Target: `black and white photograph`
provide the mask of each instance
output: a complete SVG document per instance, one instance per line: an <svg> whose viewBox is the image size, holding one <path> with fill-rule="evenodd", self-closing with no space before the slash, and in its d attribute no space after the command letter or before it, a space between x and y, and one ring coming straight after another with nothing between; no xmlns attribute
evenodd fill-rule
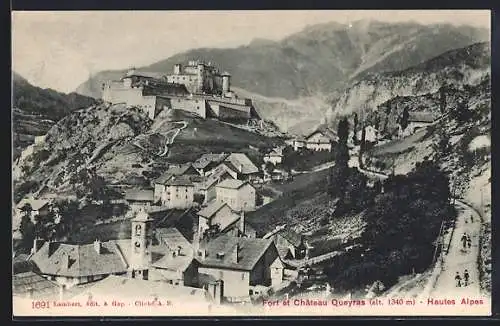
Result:
<svg viewBox="0 0 500 326"><path fill-rule="evenodd" d="M485 316L491 315L491 14L489 10L383 10L121 11L12 11L12 293L14 317L33 316Z"/></svg>

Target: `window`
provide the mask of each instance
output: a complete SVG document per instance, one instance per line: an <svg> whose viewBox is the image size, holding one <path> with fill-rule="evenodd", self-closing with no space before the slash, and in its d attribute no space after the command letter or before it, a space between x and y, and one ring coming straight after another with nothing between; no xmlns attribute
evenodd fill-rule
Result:
<svg viewBox="0 0 500 326"><path fill-rule="evenodd" d="M142 229L141 225L136 225L135 230L135 232L136 236L140 236L141 234L141 227Z"/></svg>
<svg viewBox="0 0 500 326"><path fill-rule="evenodd" d="M242 278L240 279L245 280L245 274L247 273L242 273Z"/></svg>

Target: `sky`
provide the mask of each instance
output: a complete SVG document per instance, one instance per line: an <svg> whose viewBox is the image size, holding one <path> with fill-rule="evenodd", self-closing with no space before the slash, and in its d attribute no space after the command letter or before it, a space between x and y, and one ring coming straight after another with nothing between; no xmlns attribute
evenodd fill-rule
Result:
<svg viewBox="0 0 500 326"><path fill-rule="evenodd" d="M124 69L134 66L148 65L180 52L194 48L205 47L235 47L247 44L257 37L277 41L310 25L329 22L338 22L346 25L357 20L370 19L389 22L412 21L424 24L441 23L462 24L490 28L490 12L486 10L364 11L360 10L352 11L341 10L293 11L86 11L30 12L16 11L12 13L12 65L14 70L36 86L55 89L64 92L72 92L93 73L104 70Z"/></svg>

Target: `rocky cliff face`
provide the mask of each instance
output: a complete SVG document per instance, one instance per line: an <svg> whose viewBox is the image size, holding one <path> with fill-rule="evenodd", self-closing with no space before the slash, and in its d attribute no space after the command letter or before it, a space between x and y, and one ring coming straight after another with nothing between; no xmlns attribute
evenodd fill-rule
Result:
<svg viewBox="0 0 500 326"><path fill-rule="evenodd" d="M376 110L381 104L397 97L418 96L437 92L445 84L458 87L462 85L475 85L479 83L490 73L491 57L490 43L477 43L467 47L450 51L413 67L401 71L378 74L371 74L351 84L340 96L331 110L327 113L329 121L333 121L338 115L346 115L363 110L367 112Z"/></svg>

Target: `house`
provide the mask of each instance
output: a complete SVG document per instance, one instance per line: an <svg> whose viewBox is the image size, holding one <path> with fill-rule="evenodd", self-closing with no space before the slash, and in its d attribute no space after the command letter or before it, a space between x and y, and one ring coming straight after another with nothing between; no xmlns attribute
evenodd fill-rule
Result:
<svg viewBox="0 0 500 326"><path fill-rule="evenodd" d="M197 286L197 261L194 260L193 247L191 243L186 239L178 229L174 228L163 228L155 230L157 240L168 248L162 257L152 263L152 267L149 273L149 280L166 282L173 285L190 286Z"/></svg>
<svg viewBox="0 0 500 326"><path fill-rule="evenodd" d="M110 275L122 275L127 273L127 264L120 250L113 241L103 242L97 240L93 243L89 244L70 244L58 242L35 239L31 259L36 265L41 275L68 288L79 284L86 283L105 278Z"/></svg>
<svg viewBox="0 0 500 326"><path fill-rule="evenodd" d="M303 259L308 257L309 246L306 241L304 236L299 234L288 228L284 227L277 227L276 229L263 236L264 239L272 239L276 245L282 259Z"/></svg>
<svg viewBox="0 0 500 326"><path fill-rule="evenodd" d="M35 216L43 217L48 215L49 211L50 202L48 200L42 199L24 198L26 199L21 200L16 207L16 211L21 217L26 205L30 205L30 217L34 223Z"/></svg>
<svg viewBox="0 0 500 326"><path fill-rule="evenodd" d="M216 198L216 186L221 182L227 179L233 179L231 175L226 171L225 170L221 170L221 171L212 174L206 179L202 189L204 197L204 203L210 202Z"/></svg>
<svg viewBox="0 0 500 326"><path fill-rule="evenodd" d="M322 151L326 150L331 152L333 147L333 143L336 138L334 134L331 130L327 129L317 130L311 133L305 137L305 148L317 151Z"/></svg>
<svg viewBox="0 0 500 326"><path fill-rule="evenodd" d="M125 195L125 199L131 207L133 209L138 209L142 207L148 207L152 205L154 200L154 191L152 190L143 190L134 189L126 191Z"/></svg>
<svg viewBox="0 0 500 326"><path fill-rule="evenodd" d="M199 174L203 176L207 175L216 167L222 162L230 155L226 153L212 154L214 153L206 153L208 154L204 154L193 163L192 166L197 170Z"/></svg>
<svg viewBox="0 0 500 326"><path fill-rule="evenodd" d="M233 167L234 166L238 173L238 179L250 181L257 179L260 175L258 167L250 160L246 154L242 153L232 153L226 158L225 162L231 163Z"/></svg>
<svg viewBox="0 0 500 326"><path fill-rule="evenodd" d="M239 218L235 220L224 228L221 227L220 234L225 234L234 237L238 237L257 238L257 232L255 228L246 220L244 212L241 212Z"/></svg>
<svg viewBox="0 0 500 326"><path fill-rule="evenodd" d="M154 202L158 203L164 195L166 188L165 183L171 179L172 177L176 177L184 175L193 176L198 175L198 171L195 169L191 163L185 163L187 164L173 165L169 166L168 170L165 172L153 182L154 190Z"/></svg>
<svg viewBox="0 0 500 326"><path fill-rule="evenodd" d="M28 272L17 273L12 276L12 294L14 298L17 297L38 300L60 299L62 287L61 285L53 281L48 280L42 276L32 271L26 271Z"/></svg>
<svg viewBox="0 0 500 326"><path fill-rule="evenodd" d="M200 242L196 257L200 264L198 270L200 275L210 275L214 280L222 282L222 296L227 301L234 302L249 301L252 288L259 285L266 286L275 286L279 284L283 281L283 269L278 269L272 270L271 265L276 267L279 265L276 260L280 261L276 247L271 239L262 239L238 237L233 237L228 235L224 235L201 243Z"/></svg>
<svg viewBox="0 0 500 326"><path fill-rule="evenodd" d="M129 301L136 306L131 308L140 311L141 316L149 307L145 306L140 307L145 309L137 309L141 303L153 302L155 300L161 302L164 306L170 301L174 309L168 309L173 315L186 314L192 313L193 309L203 312L208 312L209 307L214 304L214 298L211 297L206 290L187 286L177 286L169 284L165 282L145 280L116 276L110 276L105 279L95 283L91 286L87 287L84 292L72 298L73 301L87 302L89 297L98 302L102 302L106 301L110 303L119 299L126 302ZM174 307L182 307L180 310ZM116 310L115 306L111 308Z"/></svg>
<svg viewBox="0 0 500 326"><path fill-rule="evenodd" d="M211 226L218 224L221 230L239 218L239 213L235 211L226 203L222 201L212 200L198 212L198 231L200 235L207 229Z"/></svg>
<svg viewBox="0 0 500 326"><path fill-rule="evenodd" d="M283 169L277 169L277 168L270 171L268 171L264 170L264 179L263 177L264 182L273 181L281 181L288 180L290 177L290 173L286 171Z"/></svg>
<svg viewBox="0 0 500 326"><path fill-rule="evenodd" d="M303 137L298 137L296 138L291 140L286 143L292 146L294 151L297 151L305 147L306 143L306 139Z"/></svg>
<svg viewBox="0 0 500 326"><path fill-rule="evenodd" d="M406 136L415 133L418 129L423 128L431 124L437 119L437 115L432 113L433 112L409 112L408 124L405 130L401 132Z"/></svg>
<svg viewBox="0 0 500 326"><path fill-rule="evenodd" d="M164 183L165 189L162 195L161 200L162 205L168 208L173 209L185 209L193 206L194 202L194 185L188 176L182 175L177 177L173 175L168 181Z"/></svg>
<svg viewBox="0 0 500 326"><path fill-rule="evenodd" d="M252 185L245 181L229 179L227 179L219 183L216 187L216 200L220 202L224 202L228 204L233 210L238 211L251 211L255 210L256 206L256 193L255 189Z"/></svg>
<svg viewBox="0 0 500 326"><path fill-rule="evenodd" d="M377 141L378 139L378 131L371 125L367 125L365 128L365 142L372 143ZM357 133L357 139L361 141L362 137L362 130L359 130Z"/></svg>
<svg viewBox="0 0 500 326"><path fill-rule="evenodd" d="M263 159L264 161L264 163L271 163L274 165L281 164L283 161L283 149L282 147L278 147L276 148L275 148L270 152L265 155Z"/></svg>

